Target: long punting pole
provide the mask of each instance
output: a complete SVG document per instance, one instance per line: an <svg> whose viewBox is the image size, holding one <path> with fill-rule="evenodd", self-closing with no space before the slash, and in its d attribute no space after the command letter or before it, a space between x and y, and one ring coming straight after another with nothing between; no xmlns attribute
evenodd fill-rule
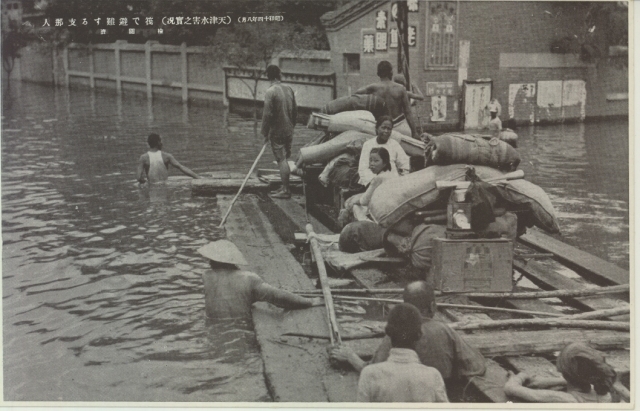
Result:
<svg viewBox="0 0 640 411"><path fill-rule="evenodd" d="M231 202L225 214L222 219L220 224L218 228L222 228L228 217L234 204L241 193L249 178L253 172L258 162L262 156L266 148L268 143L265 143L250 169L239 189L237 193Z"/></svg>
<svg viewBox="0 0 640 411"><path fill-rule="evenodd" d="M318 269L319 277L323 294L329 322L331 344L334 345L343 343L340 335L332 297L325 265L320 247L316 238L314 237L315 233L311 224L307 224L306 229L307 235L310 242L312 251L315 258Z"/></svg>

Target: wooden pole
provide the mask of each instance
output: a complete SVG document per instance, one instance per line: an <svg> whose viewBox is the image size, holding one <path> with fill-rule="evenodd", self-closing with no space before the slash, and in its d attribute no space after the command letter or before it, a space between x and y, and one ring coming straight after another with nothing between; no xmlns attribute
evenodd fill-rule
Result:
<svg viewBox="0 0 640 411"><path fill-rule="evenodd" d="M257 164L264 152L269 142L265 143L246 176L237 193L231 202L225 214L222 219L220 224L217 228L222 228L228 217L234 204L241 193L249 178L253 172Z"/></svg>
<svg viewBox="0 0 640 411"><path fill-rule="evenodd" d="M587 320L577 320L558 318L536 318L534 319L520 319L506 320L484 321L459 323L454 323L448 324L453 328L459 330L471 330L486 329L508 327L521 327L538 326L557 327L574 328L597 329L624 331L630 331L630 324L627 322L607 321Z"/></svg>
<svg viewBox="0 0 640 411"><path fill-rule="evenodd" d="M601 310L591 311L583 313L565 316L564 315L564 319L578 320L597 319L605 318L613 316L628 314L630 313L630 307L621 307L619 308L605 309Z"/></svg>
<svg viewBox="0 0 640 411"><path fill-rule="evenodd" d="M545 291L525 292L513 293L507 292L503 293L495 292L476 292L458 293L450 292L444 294L446 295L455 295L459 294L472 298L516 299L532 299L543 298L566 297L576 297L629 292L629 285L619 285L615 286L600 287L578 290L563 290ZM387 289L335 289L331 291L335 294L369 294L373 295L378 294L402 294L405 289L399 288L391 288ZM309 294L321 293L321 290L298 290L293 293ZM436 290L435 294L439 296L444 295Z"/></svg>
<svg viewBox="0 0 640 411"><path fill-rule="evenodd" d="M339 331L337 319L335 313L332 297L325 265L320 247L317 240L314 237L313 225L307 223L306 228L307 235L311 245L312 252L315 257L321 285L328 316L331 340L331 344L333 345L342 343L341 337Z"/></svg>
<svg viewBox="0 0 640 411"><path fill-rule="evenodd" d="M511 293L465 293L464 296L475 298L493 298L516 299L554 298L555 297L576 297L620 293L629 291L629 285L619 285L617 286L613 286L601 287L577 290L563 290L545 291L533 292Z"/></svg>
<svg viewBox="0 0 640 411"><path fill-rule="evenodd" d="M480 311L487 311L502 312L526 315L535 315L553 317L567 317L563 314L559 313L552 313L535 311L514 309L495 307L489 307L478 305L450 304L451 303L437 303L437 307L442 308L453 308ZM333 298L343 300L366 301L383 302L398 304L403 302L403 300L397 299L357 297L337 295Z"/></svg>

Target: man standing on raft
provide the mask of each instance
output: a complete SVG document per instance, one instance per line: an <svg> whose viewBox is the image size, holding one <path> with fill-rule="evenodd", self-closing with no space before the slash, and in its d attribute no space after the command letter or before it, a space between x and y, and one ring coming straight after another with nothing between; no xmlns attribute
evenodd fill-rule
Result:
<svg viewBox="0 0 640 411"><path fill-rule="evenodd" d="M288 86L281 84L281 73L279 67L275 65L269 65L266 70L266 75L271 84L265 96L261 133L267 142L271 142L271 147L279 167L283 188L272 194L272 198L290 198L291 194L289 185L290 171L287 160L290 156L294 128L297 120L297 106L293 90Z"/></svg>
<svg viewBox="0 0 640 411"><path fill-rule="evenodd" d="M405 119L410 129L412 137L419 138L415 125L416 123L410 108L410 104L406 88L392 80L393 74L393 68L390 62L386 61L382 61L378 64L377 73L381 81L371 84L356 91L355 94L370 94L378 96L385 101L389 114L393 118L394 128Z"/></svg>
<svg viewBox="0 0 640 411"><path fill-rule="evenodd" d="M168 172L169 164L177 168L186 175L198 179L200 177L188 168L180 164L171 154L161 151L162 147L162 142L160 137L157 133L153 133L148 136L147 142L150 148L148 152L144 154L140 157L138 169L136 178L140 184L144 184L148 180L151 184L168 180Z"/></svg>

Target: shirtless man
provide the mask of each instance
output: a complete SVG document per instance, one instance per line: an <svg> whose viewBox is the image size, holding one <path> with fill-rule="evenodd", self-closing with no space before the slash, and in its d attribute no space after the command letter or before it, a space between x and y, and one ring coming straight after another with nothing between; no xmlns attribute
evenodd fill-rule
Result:
<svg viewBox="0 0 640 411"><path fill-rule="evenodd" d="M377 73L381 81L371 84L356 91L355 94L372 94L378 96L384 100L389 111L389 115L393 118L394 126L406 119L408 125L410 129L412 137L419 138L416 128L413 114L410 108L410 103L406 88L392 80L393 76L393 69L391 63L387 61L382 61L378 64Z"/></svg>
<svg viewBox="0 0 640 411"><path fill-rule="evenodd" d="M140 184L144 184L147 180L151 183L166 181L168 177L168 170L170 164L177 168L182 172L187 175L197 179L200 177L188 168L180 164L171 154L161 151L162 147L161 137L157 134L153 133L148 136L147 142L150 148L148 152L144 154L140 157L137 175L137 179Z"/></svg>

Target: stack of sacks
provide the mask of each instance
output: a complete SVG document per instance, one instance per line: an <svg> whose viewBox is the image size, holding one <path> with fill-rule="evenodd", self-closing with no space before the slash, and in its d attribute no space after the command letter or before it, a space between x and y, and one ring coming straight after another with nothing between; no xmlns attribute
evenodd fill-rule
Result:
<svg viewBox="0 0 640 411"><path fill-rule="evenodd" d="M404 219L417 211L431 209L437 204L445 210L450 191L439 191L436 187L436 181L465 181L467 165L461 164L444 166L432 166L407 175L395 180L382 183L374 193L369 206L369 210L372 217L381 227L390 228L402 223ZM559 233L559 228L554 209L548 196L541 188L525 180L502 181L493 185L501 200L497 206L504 206L509 211L526 209L531 215L531 223L551 233ZM493 168L482 166L475 166L475 172L481 180L497 180L506 173Z"/></svg>

